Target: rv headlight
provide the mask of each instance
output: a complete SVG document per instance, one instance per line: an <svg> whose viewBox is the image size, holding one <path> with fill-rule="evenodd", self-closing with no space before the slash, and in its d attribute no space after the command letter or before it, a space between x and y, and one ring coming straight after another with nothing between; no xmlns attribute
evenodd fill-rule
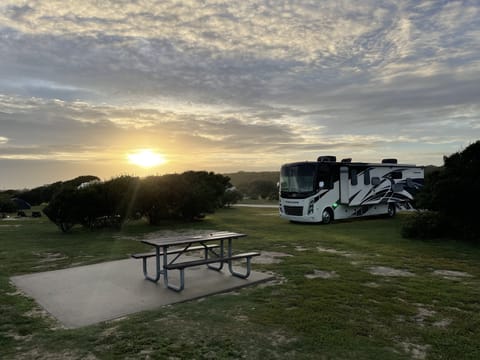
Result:
<svg viewBox="0 0 480 360"><path fill-rule="evenodd" d="M310 200L308 209L308 213L309 215L313 213L314 211L314 200L312 200L314 199Z"/></svg>

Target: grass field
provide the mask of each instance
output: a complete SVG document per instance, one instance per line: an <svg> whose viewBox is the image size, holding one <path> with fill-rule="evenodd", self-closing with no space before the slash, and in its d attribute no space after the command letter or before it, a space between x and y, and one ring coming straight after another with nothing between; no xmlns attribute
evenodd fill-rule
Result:
<svg viewBox="0 0 480 360"><path fill-rule="evenodd" d="M131 223L119 232L110 231L94 232L77 229L72 234L63 234L44 217L0 221L0 359L111 359L120 358L143 359L455 359L480 359L480 247L455 241L427 242L402 239L400 235L401 224L406 215L401 214L393 219L373 219L334 223L328 226L292 224L280 219L275 209L242 207L222 210L200 222L151 227L141 223ZM270 283L225 294L136 314L118 320L78 329L65 329L47 315L30 299L17 292L9 281L9 276L126 258L131 253L146 249L138 240L150 232L183 229L231 230L248 234L246 240L238 243L242 250L259 250L265 253L290 256L279 257L276 263L254 264L254 270L275 272L276 280Z"/></svg>

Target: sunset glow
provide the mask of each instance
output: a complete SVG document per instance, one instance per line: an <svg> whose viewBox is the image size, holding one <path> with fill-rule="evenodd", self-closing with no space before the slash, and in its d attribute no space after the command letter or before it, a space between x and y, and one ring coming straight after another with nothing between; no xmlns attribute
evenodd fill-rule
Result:
<svg viewBox="0 0 480 360"><path fill-rule="evenodd" d="M129 162L135 165L146 168L150 168L161 165L166 163L166 160L163 154L153 152L152 150L147 149L145 150L141 150L127 155Z"/></svg>

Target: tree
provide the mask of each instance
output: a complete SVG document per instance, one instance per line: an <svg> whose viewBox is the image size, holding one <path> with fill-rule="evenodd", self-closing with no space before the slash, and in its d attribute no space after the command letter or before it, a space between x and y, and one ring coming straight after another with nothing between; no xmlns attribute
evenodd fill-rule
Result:
<svg viewBox="0 0 480 360"><path fill-rule="evenodd" d="M68 187L75 188L84 183L87 183L95 180L97 181L101 180L98 177L90 175L86 175L84 176L80 176L70 180L64 182L60 181L50 184L19 192L16 196L20 197L32 205L39 205L43 203L48 203L52 199L54 195L61 191L63 188Z"/></svg>
<svg viewBox="0 0 480 360"><path fill-rule="evenodd" d="M435 212L437 219L435 223L444 228L439 232L437 227L435 232L462 238L478 239L480 235L480 226L478 222L476 209L480 200L480 140L461 151L444 158L444 167L426 177L425 186L417 197L417 207ZM417 226L423 226L421 220ZM431 216L428 221L432 223Z"/></svg>
<svg viewBox="0 0 480 360"><path fill-rule="evenodd" d="M182 212L188 199L190 190L189 185L181 175L177 174L170 174L161 176L151 176L142 180L141 183L139 193L137 198L138 206L143 216L145 216L151 225L158 225L162 220L180 218L182 217Z"/></svg>
<svg viewBox="0 0 480 360"><path fill-rule="evenodd" d="M210 213L222 206L222 198L227 188L232 186L230 185L229 178L212 172L200 171L189 171L182 174L182 178L186 181L188 191L187 192L185 202L181 210L183 219L192 220L202 216L206 213Z"/></svg>
<svg viewBox="0 0 480 360"><path fill-rule="evenodd" d="M67 232L75 225L79 224L90 229L106 227L113 227L118 228L129 218L134 205L134 200L138 185L139 178L126 176L122 176L103 183L99 182L80 187L74 183L68 183L62 187L60 191L55 195L43 211L49 219L57 225L62 231Z"/></svg>
<svg viewBox="0 0 480 360"><path fill-rule="evenodd" d="M234 204L243 199L243 194L235 188L233 187L226 189L226 190L222 198L222 206L225 207L229 207Z"/></svg>
<svg viewBox="0 0 480 360"><path fill-rule="evenodd" d="M74 225L79 223L80 218L77 213L75 194L75 188L66 188L57 194L43 210L46 216L54 223L64 232L68 232Z"/></svg>

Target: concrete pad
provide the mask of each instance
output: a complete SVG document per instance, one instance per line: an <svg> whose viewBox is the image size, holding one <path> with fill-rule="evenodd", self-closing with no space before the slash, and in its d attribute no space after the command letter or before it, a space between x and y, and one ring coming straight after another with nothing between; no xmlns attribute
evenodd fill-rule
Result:
<svg viewBox="0 0 480 360"><path fill-rule="evenodd" d="M140 311L153 309L166 305L194 299L218 293L229 291L271 279L273 275L252 271L248 279L242 279L230 275L228 267L220 272L210 270L204 266L185 269L185 289L179 293L165 288L162 279L156 284L143 278L142 261L133 259L122 260L59 270L11 277L12 282L27 295L33 298L48 312L56 318L66 327L73 328L94 324L103 321L110 320ZM178 271L172 271L171 282L178 285ZM149 262L149 272L154 275L154 266L155 262L152 258Z"/></svg>

